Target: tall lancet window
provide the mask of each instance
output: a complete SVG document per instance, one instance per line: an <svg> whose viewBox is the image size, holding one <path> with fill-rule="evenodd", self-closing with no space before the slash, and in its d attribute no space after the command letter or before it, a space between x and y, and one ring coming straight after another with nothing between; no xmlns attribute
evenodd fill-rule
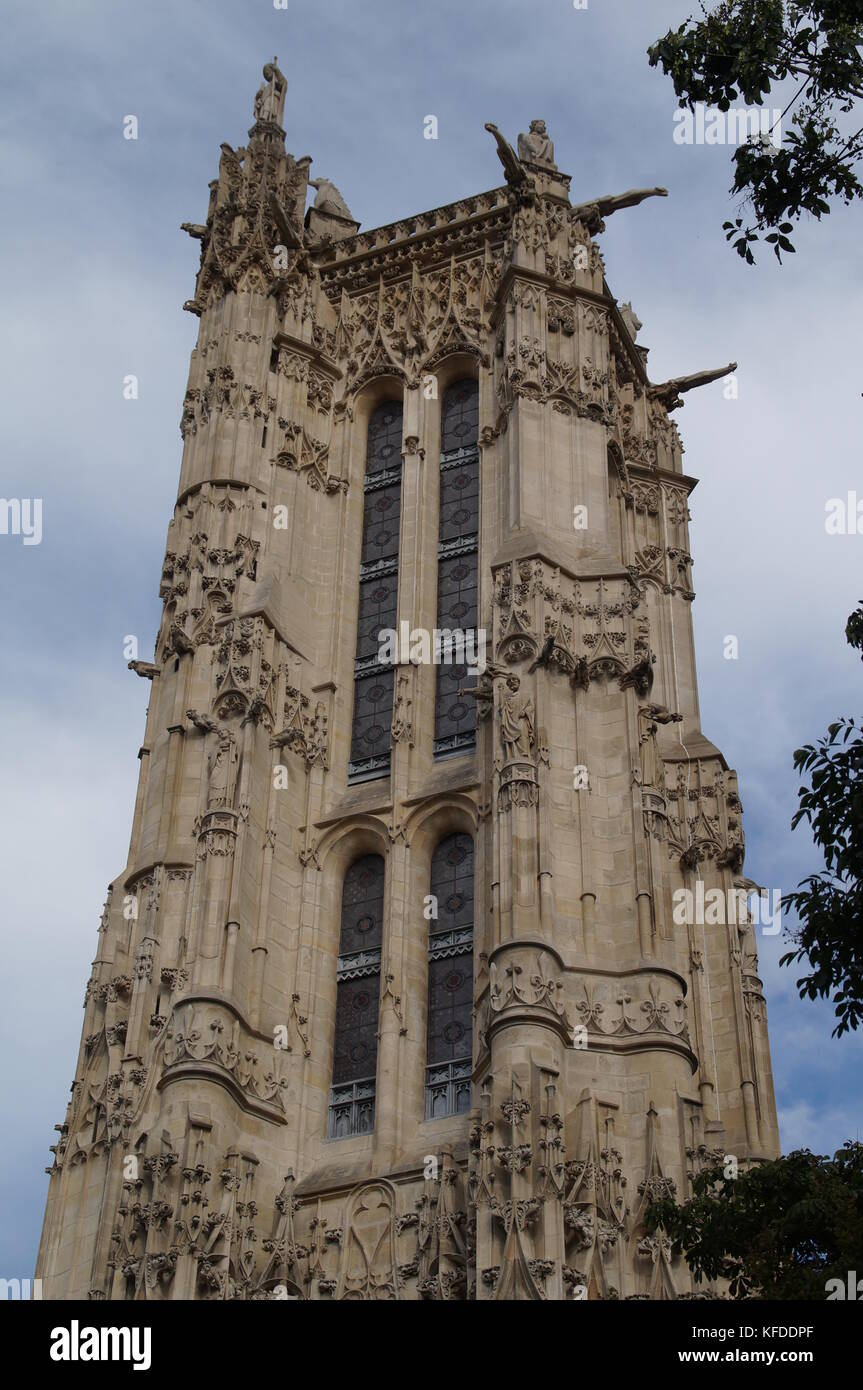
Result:
<svg viewBox="0 0 863 1390"><path fill-rule="evenodd" d="M428 977L427 1061L425 1118L430 1119L469 1112L471 1104L473 971L474 848L472 836L459 832L440 841L432 857L430 891L438 917L430 919Z"/></svg>
<svg viewBox="0 0 863 1390"><path fill-rule="evenodd" d="M393 666L380 660L381 630L396 629L402 457L402 403L388 402L375 409L369 422L364 489L364 512L357 635L354 674L354 703L349 775L357 777L383 776L389 771L393 696Z"/></svg>
<svg viewBox="0 0 863 1390"><path fill-rule="evenodd" d="M475 676L469 676L466 661L476 662L478 602L477 593L479 508L478 425L478 385L469 379L452 384L443 395L441 410L440 504L438 559L437 626L441 634L439 641L435 712L434 753L442 754L474 747L476 738L476 706L473 698L459 695L460 687L475 685Z"/></svg>
<svg viewBox="0 0 863 1390"><path fill-rule="evenodd" d="M328 1122L328 1137L335 1139L370 1133L374 1130L375 1091L385 870L383 857L368 854L354 862L346 873L343 886L337 981L337 996L333 1069Z"/></svg>

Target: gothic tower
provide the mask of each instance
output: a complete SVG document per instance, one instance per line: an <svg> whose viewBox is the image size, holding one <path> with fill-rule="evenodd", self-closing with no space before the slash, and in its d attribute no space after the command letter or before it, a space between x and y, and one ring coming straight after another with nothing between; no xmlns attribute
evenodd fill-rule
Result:
<svg viewBox="0 0 863 1390"><path fill-rule="evenodd" d="M752 922L700 920L704 892L746 888L738 779L700 728L693 645L688 497L694 486L671 415L685 392L731 369L651 384L634 311L611 296L597 242L608 216L665 190L651 188L573 205L542 121L512 147L491 124L506 183L458 202L362 233L335 186L284 150L285 76L267 64L245 148L223 147L205 224L183 227L202 247L191 311L201 321L182 412L183 461L160 587L164 608L153 661L130 663L151 685L128 863L108 890L70 1102L56 1147L37 1271L47 1298L669 1299L694 1293L687 1267L643 1221L654 1194L688 1195L693 1175L719 1153L746 1162L779 1153L767 1031Z"/></svg>

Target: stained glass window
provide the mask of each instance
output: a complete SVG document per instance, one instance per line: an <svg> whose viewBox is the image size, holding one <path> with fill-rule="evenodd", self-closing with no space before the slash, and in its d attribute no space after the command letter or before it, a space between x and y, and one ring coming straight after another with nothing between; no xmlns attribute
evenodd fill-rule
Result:
<svg viewBox="0 0 863 1390"><path fill-rule="evenodd" d="M386 402L374 411L368 427L358 619L354 673L355 687L349 774L353 777L384 775L389 769L393 699L393 667L379 662L380 631L396 628L401 481L402 403Z"/></svg>
<svg viewBox="0 0 863 1390"><path fill-rule="evenodd" d="M478 383L469 379L452 384L443 395L441 410L440 509L439 529L437 627L442 636L438 644L434 744L436 755L474 747L476 732L476 706L472 697L460 695L460 688L473 688L476 678L468 674L468 663L475 663L478 608L477 577L479 510L478 423Z"/></svg>
<svg viewBox="0 0 863 1390"><path fill-rule="evenodd" d="M333 1070L328 1123L328 1138L340 1138L373 1132L374 1123L375 1090L385 868L382 856L368 855L355 861L346 873L343 886L337 981L337 992Z"/></svg>
<svg viewBox="0 0 863 1390"><path fill-rule="evenodd" d="M436 905L437 916L430 921L429 939L426 1098L425 1112L427 1120L468 1112L471 1104L473 971L474 845L470 835L458 832L440 841L432 857L430 891Z"/></svg>

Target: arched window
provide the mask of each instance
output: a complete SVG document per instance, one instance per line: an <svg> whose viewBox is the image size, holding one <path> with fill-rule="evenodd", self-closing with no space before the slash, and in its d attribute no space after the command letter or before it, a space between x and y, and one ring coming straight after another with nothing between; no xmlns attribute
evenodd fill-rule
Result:
<svg viewBox="0 0 863 1390"><path fill-rule="evenodd" d="M360 577L360 588L354 674L354 701L349 775L360 778L385 775L389 770L393 696L393 667L379 660L381 629L396 629L402 459L402 403L386 402L374 411L369 422L364 489L364 517Z"/></svg>
<svg viewBox="0 0 863 1390"><path fill-rule="evenodd" d="M334 1054L327 1137L338 1138L371 1133L374 1127L375 1091L385 868L383 857L368 854L354 862L346 873L343 886L338 965Z"/></svg>
<svg viewBox="0 0 863 1390"><path fill-rule="evenodd" d="M456 832L440 842L432 856L430 890L433 899L429 935L426 1101L425 1117L430 1120L471 1110L473 971L474 844L471 835Z"/></svg>
<svg viewBox="0 0 863 1390"><path fill-rule="evenodd" d="M478 385L473 379L456 382L445 391L441 407L440 501L437 624L440 636L436 647L437 667L434 742L435 755L473 748L476 738L476 701L460 695L458 688L475 685L475 676L468 675L468 663L475 665L477 654L477 583L479 510L478 425Z"/></svg>

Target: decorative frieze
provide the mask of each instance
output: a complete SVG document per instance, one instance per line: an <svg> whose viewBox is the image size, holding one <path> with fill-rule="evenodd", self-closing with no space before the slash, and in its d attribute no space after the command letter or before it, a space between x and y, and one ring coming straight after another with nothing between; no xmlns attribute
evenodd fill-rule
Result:
<svg viewBox="0 0 863 1390"><path fill-rule="evenodd" d="M187 1076L215 1074L227 1084L244 1108L269 1118L284 1121L286 1080L279 1075L277 1051L270 1045L246 1037L239 1021L227 1010L204 1009L187 1002L174 1012L172 1030L165 1049L163 1073L159 1087Z"/></svg>

